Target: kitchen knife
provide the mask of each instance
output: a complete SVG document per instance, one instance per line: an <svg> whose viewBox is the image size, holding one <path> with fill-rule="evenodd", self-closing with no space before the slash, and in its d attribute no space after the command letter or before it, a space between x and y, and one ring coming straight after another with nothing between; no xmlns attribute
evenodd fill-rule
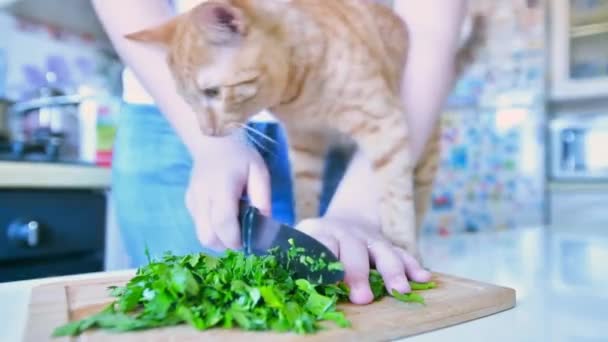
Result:
<svg viewBox="0 0 608 342"><path fill-rule="evenodd" d="M287 266L287 252L291 248L290 239L296 247L300 247L305 250L304 255L311 257L316 260L320 258L324 259L327 264L339 261L337 257L324 245L310 236L294 228L276 221L261 214L259 210L244 200L240 201L239 216L244 255L267 255L271 249L278 248L280 262ZM329 270L325 269L313 271L309 266L298 261L289 263L296 277L306 279L314 284L331 284L343 280L345 273L341 270Z"/></svg>

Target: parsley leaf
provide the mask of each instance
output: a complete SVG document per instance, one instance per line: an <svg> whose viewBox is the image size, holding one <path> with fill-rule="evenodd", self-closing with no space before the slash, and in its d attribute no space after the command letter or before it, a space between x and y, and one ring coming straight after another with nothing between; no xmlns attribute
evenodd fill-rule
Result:
<svg viewBox="0 0 608 342"><path fill-rule="evenodd" d="M419 295L420 294L414 292L410 293L399 293L397 290L393 289L392 291L392 295L397 299L404 302L415 302L423 304L425 302L424 301L423 297Z"/></svg>
<svg viewBox="0 0 608 342"><path fill-rule="evenodd" d="M186 324L200 331L215 328L235 328L258 331L267 330L308 334L324 329L318 322L323 321L332 321L339 327L345 328L351 325L343 312L339 311L338 304L348 301L349 289L344 282L328 285L319 285L304 279L297 279L288 266L293 263L303 263L312 270L342 270L342 263L328 263L322 255L318 260L307 256L304 249L296 246L292 242L286 259L275 249L265 256L247 256L237 251L228 251L222 258L199 254L176 256L167 252L158 260L152 260L147 250L148 264L138 269L126 285L108 287L109 293L115 300L100 312L79 320L68 323L55 329L52 336L76 336L90 329L97 328L118 332L122 332ZM370 285L376 300L389 295L379 271L371 270L369 275ZM424 303L424 298L417 293L399 293L393 290L391 295L399 301ZM412 290L428 290L436 287L435 282L417 283L411 282Z"/></svg>

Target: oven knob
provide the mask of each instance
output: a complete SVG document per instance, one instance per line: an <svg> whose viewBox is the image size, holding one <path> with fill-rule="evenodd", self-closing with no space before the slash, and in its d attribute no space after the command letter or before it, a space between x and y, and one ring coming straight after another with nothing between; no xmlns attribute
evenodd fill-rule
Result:
<svg viewBox="0 0 608 342"><path fill-rule="evenodd" d="M33 220L17 220L9 225L7 233L9 241L12 241L16 243L30 247L34 247L38 245L40 241L40 225L37 221Z"/></svg>

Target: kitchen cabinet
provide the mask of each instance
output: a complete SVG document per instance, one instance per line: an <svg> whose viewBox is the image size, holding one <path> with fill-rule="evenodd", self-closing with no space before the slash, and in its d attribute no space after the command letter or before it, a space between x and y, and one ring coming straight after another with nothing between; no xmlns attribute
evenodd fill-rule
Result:
<svg viewBox="0 0 608 342"><path fill-rule="evenodd" d="M548 2L551 7L551 51L550 62L552 66L552 73L550 81L551 97L555 101L603 97L608 96L608 0L557 0Z"/></svg>
<svg viewBox="0 0 608 342"><path fill-rule="evenodd" d="M106 198L104 192L97 190L23 189L0 189L0 282L103 271L104 267Z"/></svg>
<svg viewBox="0 0 608 342"><path fill-rule="evenodd" d="M89 35L108 47L112 46L104 29L93 8L91 1L85 0L9 0L9 4L5 7L0 6L0 8L11 14L64 29L74 33Z"/></svg>
<svg viewBox="0 0 608 342"><path fill-rule="evenodd" d="M108 210L110 179L111 173L109 169L98 167L63 163L17 162L0 161L0 282L40 278L44 277L103 271L108 258L108 239L107 232L111 217Z"/></svg>

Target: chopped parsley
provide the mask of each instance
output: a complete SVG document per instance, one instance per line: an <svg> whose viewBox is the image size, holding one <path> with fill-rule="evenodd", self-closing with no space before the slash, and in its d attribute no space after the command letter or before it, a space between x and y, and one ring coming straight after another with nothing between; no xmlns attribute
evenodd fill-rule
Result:
<svg viewBox="0 0 608 342"><path fill-rule="evenodd" d="M237 251L228 251L221 258L200 254L177 256L167 253L159 260L148 259L148 264L138 269L135 276L123 287L109 287L110 295L116 299L98 313L56 328L52 336L76 336L89 329L98 328L115 332L122 332L185 324L202 331L213 328L237 328L254 331L294 332L300 334L313 333L322 329L320 322L331 321L343 329L351 324L342 311L337 310L337 304L348 301L348 288L344 282L328 285L316 285L305 279L297 279L288 267L282 267L275 252L265 256L247 256ZM316 270L342 270L342 265L304 256L304 249L292 246L288 253L287 262L301 262ZM371 270L369 278L375 301L388 295L382 278L376 270ZM424 303L424 299L416 292L402 294L394 291L390 294L400 301ZM436 285L432 282L422 284L411 282L413 290L433 289Z"/></svg>

